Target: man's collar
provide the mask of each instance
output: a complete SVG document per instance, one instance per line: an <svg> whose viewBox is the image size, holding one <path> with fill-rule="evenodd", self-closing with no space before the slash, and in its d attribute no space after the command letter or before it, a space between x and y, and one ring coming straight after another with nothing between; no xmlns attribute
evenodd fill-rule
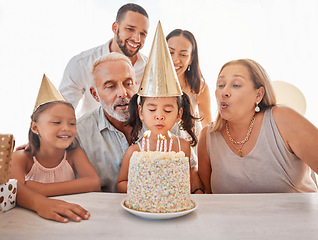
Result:
<svg viewBox="0 0 318 240"><path fill-rule="evenodd" d="M101 131L107 128L108 129L112 130L114 131L115 129L111 123L109 121L105 115L103 108L100 105L99 110L98 125L99 131Z"/></svg>
<svg viewBox="0 0 318 240"><path fill-rule="evenodd" d="M99 109L98 118L98 125L99 131L101 131L107 128L108 129L112 131L117 131L122 132L113 125L106 116L103 108L100 105Z"/></svg>

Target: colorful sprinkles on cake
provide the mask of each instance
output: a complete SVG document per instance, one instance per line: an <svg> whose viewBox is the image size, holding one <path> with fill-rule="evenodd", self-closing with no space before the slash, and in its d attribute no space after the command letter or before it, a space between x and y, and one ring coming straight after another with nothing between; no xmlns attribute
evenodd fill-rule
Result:
<svg viewBox="0 0 318 240"><path fill-rule="evenodd" d="M131 158L128 179L128 183L127 198L125 202L126 206L132 209L145 212L160 213L177 212L190 209L194 207L194 203L190 200L190 184L189 161L183 152L134 152Z"/></svg>

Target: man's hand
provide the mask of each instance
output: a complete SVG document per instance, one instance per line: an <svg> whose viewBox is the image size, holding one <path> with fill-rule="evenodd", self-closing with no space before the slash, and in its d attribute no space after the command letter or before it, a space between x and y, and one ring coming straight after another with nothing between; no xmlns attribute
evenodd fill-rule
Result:
<svg viewBox="0 0 318 240"><path fill-rule="evenodd" d="M21 145L17 147L16 147L15 151L22 150L28 151L30 147L29 143Z"/></svg>

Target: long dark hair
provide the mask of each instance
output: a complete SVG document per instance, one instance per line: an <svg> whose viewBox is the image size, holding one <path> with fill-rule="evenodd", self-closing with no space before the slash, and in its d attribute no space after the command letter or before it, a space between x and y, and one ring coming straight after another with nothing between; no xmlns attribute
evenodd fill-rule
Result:
<svg viewBox="0 0 318 240"><path fill-rule="evenodd" d="M41 114L42 113L53 106L60 103L64 104L70 107L74 110L72 104L64 101L54 101L50 102L40 105L36 110L31 116L31 121L36 122L37 122L39 117ZM34 156L39 149L40 147L40 141L39 136L32 131L30 127L28 135L29 143L29 151L31 151L33 156ZM66 150L70 151L73 150L78 147L78 143L76 139L74 139L74 140Z"/></svg>
<svg viewBox="0 0 318 240"><path fill-rule="evenodd" d="M191 146L195 146L197 143L197 137L194 132L195 121L200 119L192 116L192 110L191 106L190 99L186 93L181 96L176 96L177 99L178 109L183 108L183 113L179 125L181 129L185 131L190 135L191 139L189 142ZM144 104L146 97L139 96L137 93L131 99L129 103L129 110L130 116L128 120L127 120L125 124L131 126L132 128L131 138L132 142L136 142L138 140L140 131L142 130L142 122L139 116L138 105L142 108ZM140 99L138 104L137 102L138 96Z"/></svg>
<svg viewBox="0 0 318 240"><path fill-rule="evenodd" d="M191 42L192 48L191 56L192 62L190 66L190 71L186 70L185 72L186 80L186 84L190 86L191 92L196 93L194 94L199 94L202 89L204 88L205 82L199 66L198 48L196 40L194 36L190 31L179 29L175 29L166 36L166 41L175 36L183 36ZM203 80L203 84L201 84L201 80Z"/></svg>

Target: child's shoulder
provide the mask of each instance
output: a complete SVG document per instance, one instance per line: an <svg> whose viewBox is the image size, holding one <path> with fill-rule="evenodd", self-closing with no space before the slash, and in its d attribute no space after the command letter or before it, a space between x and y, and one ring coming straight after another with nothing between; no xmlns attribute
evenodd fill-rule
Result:
<svg viewBox="0 0 318 240"><path fill-rule="evenodd" d="M12 155L12 161L13 161L20 164L27 165L29 163L33 164L33 156L31 151L28 151L23 149L21 150L16 150Z"/></svg>
<svg viewBox="0 0 318 240"><path fill-rule="evenodd" d="M66 150L66 158L68 161L73 162L73 159L76 159L82 157L86 157L86 155L83 149L79 146L74 149L70 150Z"/></svg>
<svg viewBox="0 0 318 240"><path fill-rule="evenodd" d="M124 158L122 159L127 159L129 161L130 158L133 153L133 152L137 151L139 152L140 150L138 144L133 144L129 146L124 155Z"/></svg>
<svg viewBox="0 0 318 240"><path fill-rule="evenodd" d="M187 140L182 137L179 137L180 142L180 144L182 151L187 155L185 156L189 156L191 151L190 148L190 144ZM177 137L178 139L178 136L176 136Z"/></svg>
<svg viewBox="0 0 318 240"><path fill-rule="evenodd" d="M17 150L13 152L12 157L14 159L32 159L33 157L32 152L30 151L26 151L28 150L20 149L22 150Z"/></svg>
<svg viewBox="0 0 318 240"><path fill-rule="evenodd" d="M181 146L185 145L189 145L190 147L190 143L184 138L180 136L176 135L173 136L175 136L175 140L178 141L178 137L181 145Z"/></svg>
<svg viewBox="0 0 318 240"><path fill-rule="evenodd" d="M126 150L128 151L132 153L132 152L136 151L140 151L140 147L139 147L138 143L137 143L130 145L128 149Z"/></svg>

